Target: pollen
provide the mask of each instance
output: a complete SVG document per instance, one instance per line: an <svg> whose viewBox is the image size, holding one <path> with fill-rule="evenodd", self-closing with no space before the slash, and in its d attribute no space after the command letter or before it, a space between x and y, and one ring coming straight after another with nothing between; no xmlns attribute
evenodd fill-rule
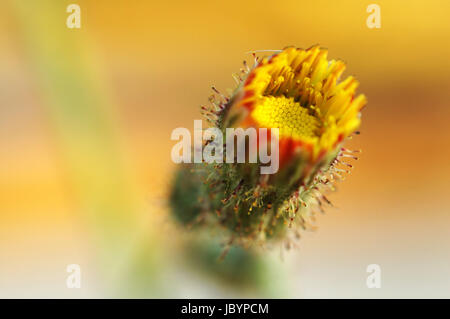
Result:
<svg viewBox="0 0 450 319"><path fill-rule="evenodd" d="M262 127L279 128L280 137L290 137L307 140L315 140L319 135L320 122L315 116L310 114L312 110L309 110L305 107L301 106L299 102L295 102L294 97L288 98L283 96L275 97L273 96L263 97L259 104L252 110L252 116L258 123Z"/></svg>

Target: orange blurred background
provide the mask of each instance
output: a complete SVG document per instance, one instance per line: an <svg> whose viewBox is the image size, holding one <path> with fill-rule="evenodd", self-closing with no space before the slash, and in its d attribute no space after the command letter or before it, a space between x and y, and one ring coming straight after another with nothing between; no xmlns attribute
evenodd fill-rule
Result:
<svg viewBox="0 0 450 319"><path fill-rule="evenodd" d="M206 103L212 84L223 91L234 85L231 75L239 69L251 50L278 49L291 45L305 48L315 44L328 48L330 58L343 59L347 64L346 75L355 75L361 83L360 89L370 101L364 110L361 133L350 146L364 150L352 173L331 198L336 206L318 219L319 231L304 234L298 249L285 253L283 262L276 251L267 253L275 270L267 279L269 285L277 286L271 297L388 297L450 297L450 205L447 199L450 182L449 150L450 50L449 1L419 1L221 1L20 1L10 0L0 3L0 235L0 297L257 297L266 295L259 291L243 292L219 285L188 268L178 256L183 238L167 217L165 198L175 165L170 161L171 131L180 126L193 129L193 120L199 118L199 105ZM83 276L82 289L66 289L67 264L80 264ZM75 2L81 6L82 29L68 29L66 6ZM382 271L382 289L367 289L368 264L379 264ZM381 29L368 29L366 7L373 2L381 7ZM143 282L137 289L134 281Z"/></svg>

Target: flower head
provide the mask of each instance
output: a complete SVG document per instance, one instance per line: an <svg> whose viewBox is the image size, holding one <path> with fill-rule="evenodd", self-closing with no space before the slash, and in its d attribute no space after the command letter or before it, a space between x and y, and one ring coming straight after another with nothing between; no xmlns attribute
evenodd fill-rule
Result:
<svg viewBox="0 0 450 319"><path fill-rule="evenodd" d="M325 205L331 204L324 193L334 189L334 183L342 179L352 165L343 160L349 158L355 158L355 152L341 147L345 140L351 136L360 125L360 112L367 102L365 96L355 94L359 83L351 76L340 82L338 81L346 66L343 61L327 60L327 50L315 46L306 50L289 47L271 56L260 58L255 57L255 64L251 69L245 62L240 74L234 74L239 86L228 96L213 88L215 93L210 99L210 105L201 107L206 119L215 127L223 131L229 127L279 128L279 150L280 170L274 175L260 175L257 164L243 164L229 163L194 165L193 173L206 185L196 192L186 190L184 194L200 194L198 199L202 204L195 219L220 228L230 235L230 243L248 245L255 242L264 243L279 240L290 243L290 239L299 237L299 229L312 228L315 212L322 212ZM187 207L176 206L178 212L182 213ZM198 183L194 183L189 187L197 187Z"/></svg>
<svg viewBox="0 0 450 319"><path fill-rule="evenodd" d="M284 162L298 150L308 151L311 160L315 160L334 148L360 126L360 111L366 103L365 95L354 96L359 83L351 76L339 83L339 78L345 69L345 64L341 61L327 60L327 50L315 46L306 50L290 47L270 57L265 57L248 73L247 77L239 89L237 101L231 106L231 114L241 113L241 122L232 125L274 128L280 128L280 152L283 156L280 161Z"/></svg>

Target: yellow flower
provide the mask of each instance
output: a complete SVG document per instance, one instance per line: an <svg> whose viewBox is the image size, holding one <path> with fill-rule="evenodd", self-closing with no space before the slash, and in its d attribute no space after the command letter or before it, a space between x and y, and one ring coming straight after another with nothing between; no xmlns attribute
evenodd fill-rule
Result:
<svg viewBox="0 0 450 319"><path fill-rule="evenodd" d="M327 60L327 50L315 46L306 50L289 47L270 57L263 58L248 75L239 90L239 96L229 112L236 114L245 114L238 126L251 126L271 128L279 127L280 133L280 156L281 162L285 162L297 149L308 150L312 160L317 159L328 151L335 149L337 145L357 129L360 124L360 111L367 102L364 95L354 96L359 83L351 76L339 83L339 79L345 68L343 61Z"/></svg>
<svg viewBox="0 0 450 319"><path fill-rule="evenodd" d="M260 175L259 164L243 164L227 163L200 165L186 168L192 171L193 177L186 177L187 173L180 170L180 182L175 183L173 201L174 211L191 220L201 219L211 226L217 226L230 236L229 243L247 246L255 243L282 240L288 244L299 235L299 229L312 229L316 212L323 212L325 206L331 204L325 194L334 190L335 182L342 180L353 166L345 161L349 158L356 159L355 152L342 147L344 140L356 131L360 124L360 111L367 103L365 95L355 95L359 83L351 76L339 82L346 65L341 61L327 60L327 50L315 46L306 50L289 47L271 56L260 59L255 58L255 65L251 68L245 63L241 74L235 75L238 86L231 95L225 95L213 88L215 93L210 99L211 105L201 107L206 119L215 127L223 131L230 127L279 128L278 147L279 171L269 175ZM181 194L191 199L187 202ZM192 212L186 217L186 209ZM205 181L201 186L199 180ZM197 195L200 201L194 200Z"/></svg>

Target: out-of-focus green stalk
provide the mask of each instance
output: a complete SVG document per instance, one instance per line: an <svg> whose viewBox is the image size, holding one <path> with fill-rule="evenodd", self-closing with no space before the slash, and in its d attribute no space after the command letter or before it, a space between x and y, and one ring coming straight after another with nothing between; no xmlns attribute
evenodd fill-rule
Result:
<svg viewBox="0 0 450 319"><path fill-rule="evenodd" d="M88 228L88 242L93 243L92 251L100 265L98 271L103 276L102 285L113 295L118 295L108 283L114 284L126 268L140 233L137 216L142 207L136 195L136 188L127 172L118 137L120 127L116 109L102 83L104 83L90 44L92 37L91 31L86 27L87 12L81 11L82 21L81 29L70 29L65 25L68 14L65 9L70 2L49 0L35 1L21 1L11 0L11 7L17 14L17 20L21 28L25 49L36 77L37 89L42 92L42 105L47 108L51 123L67 169L67 176L83 218ZM147 262L147 276L154 276L154 262ZM155 246L149 245L147 259L154 260Z"/></svg>

